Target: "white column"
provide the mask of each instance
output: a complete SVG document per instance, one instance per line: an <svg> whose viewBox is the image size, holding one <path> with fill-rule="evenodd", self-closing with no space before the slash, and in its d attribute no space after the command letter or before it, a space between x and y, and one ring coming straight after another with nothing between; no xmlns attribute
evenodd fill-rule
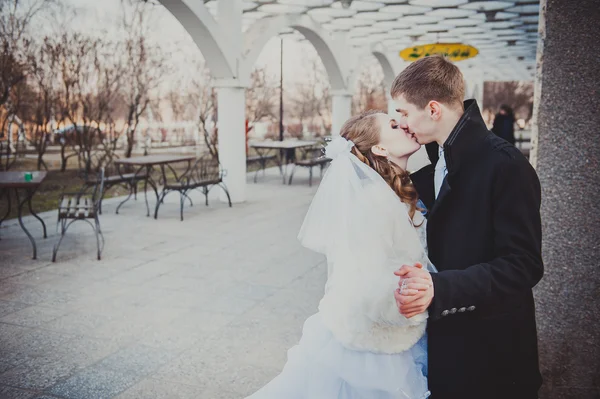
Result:
<svg viewBox="0 0 600 399"><path fill-rule="evenodd" d="M479 69L477 70L472 70L476 68L474 66L468 74L464 74L465 80L465 95L466 99L475 99L477 102L481 110L483 106L483 88L484 82L483 71Z"/></svg>
<svg viewBox="0 0 600 399"><path fill-rule="evenodd" d="M218 141L219 159L222 166L227 172L224 180L229 190L232 202L240 203L246 201L246 159L245 126L245 88L233 85L221 86L217 85L218 97ZM221 200L226 201L225 193L221 193Z"/></svg>
<svg viewBox="0 0 600 399"><path fill-rule="evenodd" d="M387 105L388 110L387 111L390 117L398 119L399 115L396 111L396 107L388 89L386 92L387 103L388 107Z"/></svg>
<svg viewBox="0 0 600 399"><path fill-rule="evenodd" d="M483 75L482 73L478 73L474 75L473 80L474 78L472 85L472 98L474 98L477 102L480 109L483 109L483 104L484 80Z"/></svg>
<svg viewBox="0 0 600 399"><path fill-rule="evenodd" d="M338 91L332 93L332 123L331 134L335 136L340 134L340 131L344 123L350 118L351 114L351 103L352 95L345 91Z"/></svg>

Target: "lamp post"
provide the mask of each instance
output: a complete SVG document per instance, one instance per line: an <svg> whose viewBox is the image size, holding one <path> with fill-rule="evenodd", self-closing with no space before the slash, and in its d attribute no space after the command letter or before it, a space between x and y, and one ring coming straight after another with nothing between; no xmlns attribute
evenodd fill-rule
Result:
<svg viewBox="0 0 600 399"><path fill-rule="evenodd" d="M279 125L279 135L280 141L283 141L284 136L283 115L283 39L281 36L280 59L280 96Z"/></svg>

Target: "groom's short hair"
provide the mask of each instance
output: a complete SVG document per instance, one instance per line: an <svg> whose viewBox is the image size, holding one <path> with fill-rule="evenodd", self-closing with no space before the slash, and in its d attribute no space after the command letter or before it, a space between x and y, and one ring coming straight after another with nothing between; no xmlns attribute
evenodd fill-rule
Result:
<svg viewBox="0 0 600 399"><path fill-rule="evenodd" d="M465 89L464 78L458 67L441 55L432 55L420 59L412 63L401 72L395 79L392 85L391 92L391 97L395 98L403 94L407 101L423 109L430 101L437 101L449 105L462 107L465 94Z"/></svg>

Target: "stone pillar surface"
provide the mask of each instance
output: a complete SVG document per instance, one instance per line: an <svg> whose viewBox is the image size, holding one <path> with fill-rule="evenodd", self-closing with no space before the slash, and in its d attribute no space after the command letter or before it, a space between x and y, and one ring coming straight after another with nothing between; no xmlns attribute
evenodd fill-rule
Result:
<svg viewBox="0 0 600 399"><path fill-rule="evenodd" d="M340 134L340 131L344 123L350 118L351 114L351 103L352 97L350 93L344 92L334 92L332 95L332 125L331 134L335 136Z"/></svg>
<svg viewBox="0 0 600 399"><path fill-rule="evenodd" d="M240 87L231 86L227 87L218 87L217 91L218 95L218 139L219 159L222 166L226 171L226 175L224 180L229 190L232 201L237 203L246 201L246 153L245 130L245 87ZM227 200L225 195L222 191L221 196L222 201Z"/></svg>
<svg viewBox="0 0 600 399"><path fill-rule="evenodd" d="M584 399L600 398L600 120L600 6L597 0L542 0L541 4L535 93L532 161L540 177L542 192L543 257L545 262L545 275L534 291L536 300L540 357L540 362L544 383L539 397L543 399L565 398Z"/></svg>

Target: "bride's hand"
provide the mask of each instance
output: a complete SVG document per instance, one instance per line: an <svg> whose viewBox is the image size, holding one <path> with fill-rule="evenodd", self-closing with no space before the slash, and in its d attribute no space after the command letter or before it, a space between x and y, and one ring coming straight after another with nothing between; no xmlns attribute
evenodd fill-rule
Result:
<svg viewBox="0 0 600 399"><path fill-rule="evenodd" d="M432 284L431 279L427 272L427 276L423 275L412 276L408 276L406 270L410 270L411 266L403 265L403 267L393 273L401 278L400 279L398 284L399 288L398 290L401 295L411 296L416 295L421 291L426 291ZM414 268L421 269L422 271L423 265L420 263L416 263L411 267Z"/></svg>
<svg viewBox="0 0 600 399"><path fill-rule="evenodd" d="M432 300L434 295L434 288L430 273L417 265L412 266L404 265L398 270L394 274L401 278L399 284L401 288L394 293L396 303L401 314L409 318L426 311Z"/></svg>

